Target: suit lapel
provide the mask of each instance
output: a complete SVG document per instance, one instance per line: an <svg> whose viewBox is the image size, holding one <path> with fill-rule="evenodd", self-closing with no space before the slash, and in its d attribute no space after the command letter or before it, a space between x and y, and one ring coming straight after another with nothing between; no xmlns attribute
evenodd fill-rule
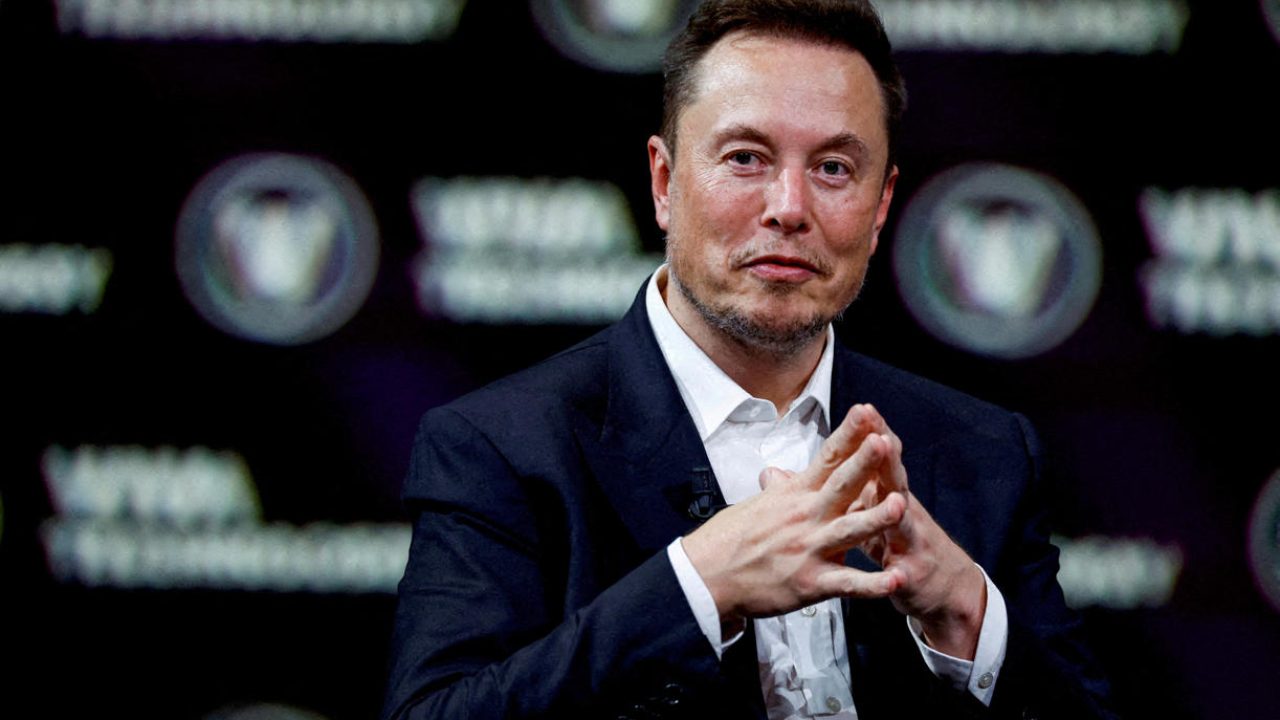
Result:
<svg viewBox="0 0 1280 720"><path fill-rule="evenodd" d="M700 523L689 514L695 468L711 468L700 437L653 335L644 305L646 283L627 315L611 329L608 343L609 381L607 403L600 417L580 423L575 432L587 462L609 502L644 555L658 552L675 538L693 531ZM721 687L714 693L727 716L765 718L756 660L754 633L750 631L728 650L721 661ZM715 504L724 503L717 484L712 483Z"/></svg>
<svg viewBox="0 0 1280 720"><path fill-rule="evenodd" d="M582 423L577 436L587 461L614 509L642 550L655 551L694 529L698 523L689 514L694 468L710 468L703 445L651 329L646 313L643 287L629 312L611 331L608 344L609 371L607 403L599 423Z"/></svg>

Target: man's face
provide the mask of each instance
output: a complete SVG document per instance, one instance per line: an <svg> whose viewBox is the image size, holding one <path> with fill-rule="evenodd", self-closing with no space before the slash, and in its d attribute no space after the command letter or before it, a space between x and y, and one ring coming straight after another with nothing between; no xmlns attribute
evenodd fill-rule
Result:
<svg viewBox="0 0 1280 720"><path fill-rule="evenodd" d="M668 234L668 257L679 291L668 290L667 301L678 321L697 338L699 330L689 322L767 351L794 353L806 346L857 296L890 203L897 168L886 179L887 137L879 85L867 61L855 51L802 40L737 33L722 38L698 63L693 98L678 118L675 157L657 136L648 141L657 222Z"/></svg>

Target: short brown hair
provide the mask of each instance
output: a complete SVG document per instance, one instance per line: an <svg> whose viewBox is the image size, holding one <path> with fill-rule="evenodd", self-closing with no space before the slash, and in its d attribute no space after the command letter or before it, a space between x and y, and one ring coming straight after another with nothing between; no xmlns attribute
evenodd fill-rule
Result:
<svg viewBox="0 0 1280 720"><path fill-rule="evenodd" d="M891 55L891 47L877 12L868 0L707 0L695 12L683 32L672 41L663 59L664 101L661 135L670 153L675 154L678 118L693 97L696 67L704 55L723 37L736 31L802 39L849 48L861 54L867 61L881 86L888 143L886 174L895 162L897 129L906 106L906 88Z"/></svg>

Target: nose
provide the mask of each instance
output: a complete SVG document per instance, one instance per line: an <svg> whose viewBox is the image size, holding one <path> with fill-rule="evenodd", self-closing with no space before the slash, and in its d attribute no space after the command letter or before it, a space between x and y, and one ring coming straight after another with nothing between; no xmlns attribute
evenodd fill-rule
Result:
<svg viewBox="0 0 1280 720"><path fill-rule="evenodd" d="M803 171L797 168L780 168L773 178L769 180L765 190L765 209L761 219L765 226L789 233L804 231L809 226L807 188Z"/></svg>

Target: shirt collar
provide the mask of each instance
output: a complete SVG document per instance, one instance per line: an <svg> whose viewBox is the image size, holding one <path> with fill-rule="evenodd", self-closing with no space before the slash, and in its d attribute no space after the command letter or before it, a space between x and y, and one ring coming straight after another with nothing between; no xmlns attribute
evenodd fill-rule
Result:
<svg viewBox="0 0 1280 720"><path fill-rule="evenodd" d="M743 404L754 399L711 360L684 331L674 319L662 298L660 286L667 283L667 265L662 265L651 277L646 290L646 310L658 344L673 375L681 395L704 442L719 427ZM830 393L834 351L834 330L828 325L823 353L818 364L802 391L792 404L790 412L804 412L810 398L818 405L824 429L829 427Z"/></svg>

